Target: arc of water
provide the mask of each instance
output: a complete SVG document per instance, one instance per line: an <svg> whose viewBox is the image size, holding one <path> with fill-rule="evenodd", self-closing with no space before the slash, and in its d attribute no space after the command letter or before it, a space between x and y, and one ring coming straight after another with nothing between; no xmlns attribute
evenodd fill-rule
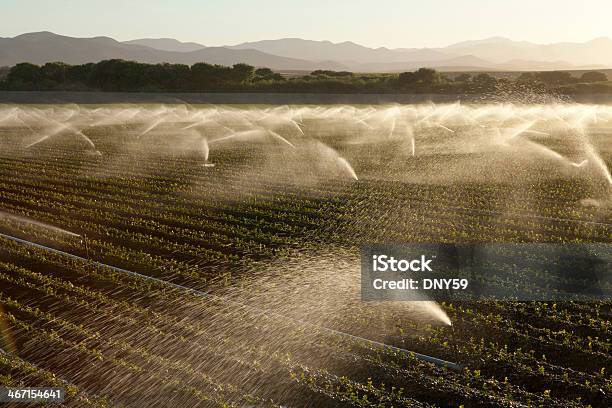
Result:
<svg viewBox="0 0 612 408"><path fill-rule="evenodd" d="M612 187L612 176L608 167L605 162L598 153L595 148L591 141L590 141L585 129L582 127L574 128L574 129L580 137L584 145L585 151L588 161L594 163L596 167L608 183ZM594 111L589 111L590 114ZM581 117L580 121L584 120Z"/></svg>
<svg viewBox="0 0 612 408"><path fill-rule="evenodd" d="M455 133L455 131L441 124L437 123L432 123L433 126L436 127L443 129L451 133Z"/></svg>
<svg viewBox="0 0 612 408"><path fill-rule="evenodd" d="M337 160L342 166L349 174L354 180L358 181L359 179L353 168L348 161L344 158L339 156Z"/></svg>
<svg viewBox="0 0 612 408"><path fill-rule="evenodd" d="M236 138L242 137L251 138L259 136L260 137L267 132L260 129L250 129L252 130L238 131L232 131L232 133L226 136L224 136L210 140L209 143L211 144L231 139Z"/></svg>
<svg viewBox="0 0 612 408"><path fill-rule="evenodd" d="M163 116L162 116L151 123L150 125L140 132L139 137L138 135L139 138L145 135L151 131L165 121L165 117Z"/></svg>
<svg viewBox="0 0 612 408"><path fill-rule="evenodd" d="M84 140L93 149L97 151L95 145L92 140L79 130L70 125L66 123L61 123L53 121L55 124L55 128L50 132L39 139L25 146L26 150L27 149L44 141L62 132L67 130L78 136Z"/></svg>
<svg viewBox="0 0 612 408"><path fill-rule="evenodd" d="M292 119L288 119L289 121L289 123L293 124L295 129L303 136L305 135L305 134L300 125L298 122Z"/></svg>
<svg viewBox="0 0 612 408"><path fill-rule="evenodd" d="M18 112L18 108L13 108L9 110L4 116L0 117L0 124L8 120L13 117L16 117Z"/></svg>
<svg viewBox="0 0 612 408"><path fill-rule="evenodd" d="M210 149L209 148L208 142L206 137L202 137L201 142L201 149L204 160L206 162L208 161Z"/></svg>
<svg viewBox="0 0 612 408"><path fill-rule="evenodd" d="M115 113L110 113L99 115L102 117L89 125L91 127L111 125L120 124L127 124L141 112L141 108L127 108ZM97 113L96 111L91 113Z"/></svg>
<svg viewBox="0 0 612 408"><path fill-rule="evenodd" d="M606 164L601 157L596 151L594 146L587 140L585 148L587 156L591 160L593 161L604 177L610 186L612 186L612 176Z"/></svg>
<svg viewBox="0 0 612 408"><path fill-rule="evenodd" d="M45 223L26 217L14 214L1 210L0 211L0 219L4 218L5 219L13 220L20 223L35 225L54 232L56 233L68 235L74 237L80 237L80 235L76 233Z"/></svg>
<svg viewBox="0 0 612 408"><path fill-rule="evenodd" d="M587 164L589 160L585 159L578 163L574 162L569 163L573 166L579 168Z"/></svg>
<svg viewBox="0 0 612 408"><path fill-rule="evenodd" d="M295 145L294 145L285 138L276 132L272 130L268 130L268 133L274 137L276 139L290 146L294 149L296 148Z"/></svg>
<svg viewBox="0 0 612 408"><path fill-rule="evenodd" d="M221 296L191 288L167 281L103 263L86 259L80 256L64 251L49 247L2 233L0 233L0 237L14 241L24 245L30 246L73 259L90 264L97 267L109 269L116 272L136 277L140 279L152 281L190 294L196 297L203 298L213 298L225 303L231 304L251 310L262 315L272 316L285 320L292 321L300 325L309 327L338 336L347 338L357 342L381 349L401 354L405 356L414 358L457 371L461 371L464 368L459 364L394 346L388 344L365 338L337 330L299 319L291 318L276 312L265 310Z"/></svg>

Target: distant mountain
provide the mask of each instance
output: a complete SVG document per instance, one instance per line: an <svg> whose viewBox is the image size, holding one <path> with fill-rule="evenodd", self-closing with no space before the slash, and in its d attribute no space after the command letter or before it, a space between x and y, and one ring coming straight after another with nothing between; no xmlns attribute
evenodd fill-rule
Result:
<svg viewBox="0 0 612 408"><path fill-rule="evenodd" d="M500 37L492 37L485 40L460 42L437 50L444 52L450 52L458 54L470 54L495 63L503 63L509 61L538 61L542 63L546 62L553 66L558 62L567 65L601 65L612 68L612 39L606 38L600 38L582 43L572 43L568 42L548 44L536 44L523 41L514 41Z"/></svg>
<svg viewBox="0 0 612 408"><path fill-rule="evenodd" d="M345 65L333 62L314 62L301 59L272 55L256 50L238 50L221 47L206 47L198 50L187 52L165 51L138 44L126 44L107 37L77 38L60 35L46 32L23 34L13 38L0 38L0 65L13 65L20 62L30 62L36 64L43 64L50 61L61 61L71 64L81 64L115 58L151 63L170 62L174 63L191 64L198 62L207 62L213 64L231 65L241 62L259 67L268 67L276 69L296 69L307 70L322 69L343 70L348 69Z"/></svg>
<svg viewBox="0 0 612 408"><path fill-rule="evenodd" d="M287 38L276 40L268 40L253 42L249 42L227 47L233 49L254 49L271 54L294 58L306 59L312 61L333 60L348 64L387 63L424 60L429 61L435 61L447 59L456 55L430 49L406 49L370 48L351 42L333 43L329 41L315 41L296 38Z"/></svg>
<svg viewBox="0 0 612 408"><path fill-rule="evenodd" d="M267 67L277 70L311 71L316 69L347 70L358 72L394 72L412 70L421 67L429 67L441 70L455 70L459 68L467 70L514 70L596 69L612 67L612 39L600 38L583 43L535 44L523 41L515 41L501 37L493 37L482 40L466 41L439 48L370 48L351 42L333 43L329 41L314 41L295 38L258 41L223 47L208 47L194 42L181 42L170 38L142 39L120 42L108 37L78 38L59 35L49 32L39 32L20 35L13 38L0 38L0 66L24 62L40 64L51 61L62 61L72 64L95 62L105 59L117 58L152 63L165 62L191 64L199 62L227 65L243 62L258 67Z"/></svg>
<svg viewBox="0 0 612 408"><path fill-rule="evenodd" d="M139 39L121 42L124 44L129 44L146 46L152 48L159 50L165 51L182 52L189 52L199 50L205 48L204 45L193 42L182 42L175 39L167 38L160 38L156 39L149 38Z"/></svg>
<svg viewBox="0 0 612 408"><path fill-rule="evenodd" d="M378 48L369 48L351 42L335 43L327 41L313 41L291 38L244 43L228 48L239 49L255 49L272 54L315 61L323 59L338 61L350 66L353 71L398 71L421 66L427 66L442 69L452 66L462 66L485 70L541 70L612 67L612 39L602 38L583 43L560 43L543 45L520 41L515 41L501 37L492 37L483 40L465 41L439 48L402 48L398 49Z"/></svg>
<svg viewBox="0 0 612 408"><path fill-rule="evenodd" d="M524 41L515 41L499 36L495 36L479 40L472 40L464 41L452 44L444 48L449 50L454 49L460 49L472 47L480 47L489 45L500 46L513 46L534 47L537 45Z"/></svg>
<svg viewBox="0 0 612 408"><path fill-rule="evenodd" d="M76 38L58 35L50 32L38 32L19 35L13 38L0 38L0 65L13 65L19 62L28 62L39 64L51 61L62 61L73 64L88 62L93 62L108 58L129 58L143 60L153 60L156 51L147 47L132 45L124 45L108 37Z"/></svg>

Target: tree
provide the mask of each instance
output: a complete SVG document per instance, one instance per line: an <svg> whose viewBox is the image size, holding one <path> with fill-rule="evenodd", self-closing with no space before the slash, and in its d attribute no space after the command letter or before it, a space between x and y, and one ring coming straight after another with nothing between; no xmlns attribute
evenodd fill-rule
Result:
<svg viewBox="0 0 612 408"><path fill-rule="evenodd" d="M172 77L172 82L168 85L173 89L185 89L189 87L191 78L191 70L189 66L184 64L171 64L168 68L170 72Z"/></svg>
<svg viewBox="0 0 612 408"><path fill-rule="evenodd" d="M517 82L526 84L529 83L533 83L538 82L538 80L535 76L534 73L528 72L524 72L517 78Z"/></svg>
<svg viewBox="0 0 612 408"><path fill-rule="evenodd" d="M67 79L72 82L81 82L85 83L88 82L92 71L95 65L94 63L88 63L84 64L71 66L68 66L66 71Z"/></svg>
<svg viewBox="0 0 612 408"><path fill-rule="evenodd" d="M263 78L268 78L274 75L274 72L269 68L259 68L255 70L255 76Z"/></svg>
<svg viewBox="0 0 612 408"><path fill-rule="evenodd" d="M6 80L7 75L10 71L10 67L6 66L1 66L0 69L0 89L6 89L8 88L8 84Z"/></svg>
<svg viewBox="0 0 612 408"><path fill-rule="evenodd" d="M145 65L144 70L146 77L147 86L153 89L174 90L182 89L188 85L191 77L191 72L189 66L181 64L175 64L161 63L163 64Z"/></svg>
<svg viewBox="0 0 612 408"><path fill-rule="evenodd" d="M472 78L473 77L469 74L467 73L463 73L454 78L454 80L457 82L465 82L463 83L469 82Z"/></svg>
<svg viewBox="0 0 612 408"><path fill-rule="evenodd" d="M145 70L146 64L138 63L134 61L127 61L119 59L114 59L110 60L103 60L93 66L89 79L90 84L103 90L114 91L129 91L141 89L146 83Z"/></svg>
<svg viewBox="0 0 612 408"><path fill-rule="evenodd" d="M403 72L398 75L397 82L399 87L402 88L406 88L411 86L415 84L416 82L416 77L414 72Z"/></svg>
<svg viewBox="0 0 612 408"><path fill-rule="evenodd" d="M487 85L494 84L497 82L496 78L486 73L480 73L473 78L473 82L482 85Z"/></svg>
<svg viewBox="0 0 612 408"><path fill-rule="evenodd" d="M441 77L434 69L426 68L420 68L414 72L403 72L398 75L397 79L397 83L400 88L404 88L417 87L421 88L430 86L436 84L440 82Z"/></svg>
<svg viewBox="0 0 612 408"><path fill-rule="evenodd" d="M62 62L48 62L42 66L40 70L41 74L42 80L47 82L50 87L60 84L64 84L66 82L68 65Z"/></svg>
<svg viewBox="0 0 612 408"><path fill-rule="evenodd" d="M285 79L282 75L273 71L269 68L259 68L255 70L255 74L253 80L256 81L260 81L264 80L269 81L284 81Z"/></svg>
<svg viewBox="0 0 612 408"><path fill-rule="evenodd" d="M574 82L574 79L568 71L547 71L543 72L539 72L535 74L535 78L549 85L564 85L569 84Z"/></svg>
<svg viewBox="0 0 612 408"><path fill-rule="evenodd" d="M41 77L41 71L39 66L29 63L19 63L12 67L8 74L7 73L6 81L9 87L15 89L31 89L38 90Z"/></svg>
<svg viewBox="0 0 612 408"><path fill-rule="evenodd" d="M58 82L64 82L66 79L66 73L68 65L62 62L48 62L41 67L41 73L44 78L52 80Z"/></svg>
<svg viewBox="0 0 612 408"><path fill-rule="evenodd" d="M439 82L440 77L438 73L434 69L428 68L420 68L414 73L417 83L426 85L430 85Z"/></svg>
<svg viewBox="0 0 612 408"><path fill-rule="evenodd" d="M230 73L232 69L225 66L208 64L208 63L201 62L191 65L191 75L192 79L191 83L195 90L203 90L215 88L230 80Z"/></svg>
<svg viewBox="0 0 612 408"><path fill-rule="evenodd" d="M606 74L602 72L596 71L592 71L588 72L584 72L580 78L580 82L585 82L589 83L596 82L601 82L608 81L608 78Z"/></svg>
<svg viewBox="0 0 612 408"><path fill-rule="evenodd" d="M243 84L247 83L252 81L254 74L255 70L253 66L244 63L240 63L232 66L231 73L231 80L238 83Z"/></svg>

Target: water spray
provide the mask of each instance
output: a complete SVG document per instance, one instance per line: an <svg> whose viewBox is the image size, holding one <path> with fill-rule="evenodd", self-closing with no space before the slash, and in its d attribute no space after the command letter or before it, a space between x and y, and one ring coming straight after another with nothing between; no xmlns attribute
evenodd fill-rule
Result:
<svg viewBox="0 0 612 408"><path fill-rule="evenodd" d="M271 130L268 130L269 134L275 138L276 139L288 145L294 149L296 149L295 145L294 145L285 138L276 132Z"/></svg>
<svg viewBox="0 0 612 408"><path fill-rule="evenodd" d="M3 219L11 220L19 223L32 225L43 228L56 233L67 235L73 237L80 237L80 235L76 233L45 223L31 219L30 218L17 215L1 210L0 211L0 220Z"/></svg>
<svg viewBox="0 0 612 408"><path fill-rule="evenodd" d="M337 160L353 179L357 181L359 180L354 170L350 164L346 159L342 157L338 157Z"/></svg>
<svg viewBox="0 0 612 408"><path fill-rule="evenodd" d="M265 154L272 153L286 145L297 151L305 151L316 141L330 145L377 144L395 140L400 125L415 131L427 130L422 135L422 151L428 151L429 135L441 135L441 130L453 137L445 140L443 153L451 153L463 145L471 153L499 152L499 144L513 147L508 153L531 153L552 159L570 168L577 168L605 179L607 184L612 185L612 176L602 153L602 146L595 146L586 134L590 126L604 126L612 122L612 109L605 106L588 106L577 104L557 105L520 105L506 104L464 105L459 103L445 104L429 104L421 105L298 107L285 106L273 108L192 107L165 105L152 109L137 106L101 108L82 108L76 105L56 109L12 106L0 109L0 126L15 126L27 129L36 137L25 148L30 148L61 133L74 135L86 143L96 155L100 155L92 141L82 130L100 126L117 125L135 128L136 140L141 140L162 125L179 138L190 138L192 129L206 137L210 147L227 140L233 144L265 141L269 145ZM556 141L555 128L561 131L574 130L582 136L571 154L563 153L552 143L531 140L526 136L544 137L552 142ZM312 122L323 122L331 120L332 125L353 130L351 137L344 135L330 142L324 137L337 138L336 134L318 136L319 126L312 126L312 132L305 132L304 127ZM416 141L409 131L404 140L406 144L405 157L416 156ZM338 156L329 154L326 158L328 164L337 163L355 180L355 175ZM343 159L350 164L354 158L350 149L343 150ZM498 133L498 137L485 137L486 128ZM569 159L579 151L585 154L580 160ZM534 125L540 123L550 127L534 129ZM202 146L189 148L202 151Z"/></svg>
<svg viewBox="0 0 612 408"><path fill-rule="evenodd" d="M330 334L347 338L359 343L366 344L372 347L396 353L403 355L409 358L413 358L457 371L463 370L463 367L459 364L394 346L341 331L329 328L298 319L288 317L278 313L264 310L208 292L202 291L125 269L84 258L80 256L64 251L2 233L0 233L0 237L28 246L34 247L40 249L89 264L96 267L105 268L110 270L142 279L151 281L188 293L199 298L210 298L251 310L263 316L272 316L284 320L288 320L303 326L307 326Z"/></svg>

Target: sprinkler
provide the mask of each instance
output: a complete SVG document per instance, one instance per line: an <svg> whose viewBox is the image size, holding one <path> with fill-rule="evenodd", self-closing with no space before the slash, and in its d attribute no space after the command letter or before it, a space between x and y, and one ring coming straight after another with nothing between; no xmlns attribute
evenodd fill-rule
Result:
<svg viewBox="0 0 612 408"><path fill-rule="evenodd" d="M457 371L461 371L464 368L459 364L394 346L388 344L365 338L298 319L291 318L274 312L267 311L216 295L163 280L114 266L84 258L80 256L26 240L2 233L0 233L0 237L14 241L24 245L30 246L84 262L98 267L105 268L121 273L156 282L191 294L196 297L217 299L223 302L232 304L249 309L263 315L270 315L285 320L289 320L304 326L309 326L328 333L343 337L384 350L391 351L444 367Z"/></svg>

